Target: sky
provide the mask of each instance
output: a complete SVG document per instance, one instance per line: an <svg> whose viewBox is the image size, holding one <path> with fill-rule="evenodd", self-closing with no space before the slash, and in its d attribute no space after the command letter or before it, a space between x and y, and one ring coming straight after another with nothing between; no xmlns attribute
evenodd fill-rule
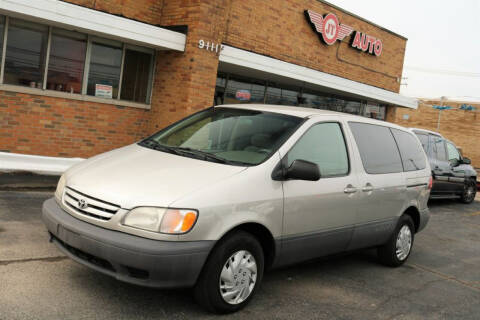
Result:
<svg viewBox="0 0 480 320"><path fill-rule="evenodd" d="M366 19L378 25L408 38L405 57L403 75L408 79L403 79L400 93L407 96L422 98L436 98L444 96L450 99L455 98L467 101L480 101L480 0L458 0L454 1L440 0L330 0L329 2Z"/></svg>

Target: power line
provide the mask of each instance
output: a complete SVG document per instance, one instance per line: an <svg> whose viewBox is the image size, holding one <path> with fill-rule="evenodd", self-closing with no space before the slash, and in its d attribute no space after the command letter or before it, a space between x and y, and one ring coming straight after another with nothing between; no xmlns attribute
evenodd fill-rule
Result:
<svg viewBox="0 0 480 320"><path fill-rule="evenodd" d="M480 73L472 72L457 71L428 68L412 66L406 66L403 68L410 70L428 73L440 74L445 75L461 76L468 77L480 78Z"/></svg>

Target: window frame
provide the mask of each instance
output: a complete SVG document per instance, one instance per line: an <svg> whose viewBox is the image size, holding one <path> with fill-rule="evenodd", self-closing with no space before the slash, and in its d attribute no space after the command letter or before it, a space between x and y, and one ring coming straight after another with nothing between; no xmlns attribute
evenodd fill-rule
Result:
<svg viewBox="0 0 480 320"><path fill-rule="evenodd" d="M20 21L24 21L28 23L36 24L42 27L47 27L48 33L47 44L45 58L43 62L45 65L42 76L42 89L25 87L13 84L8 84L4 83L5 71L6 54L8 42L8 32L10 24L10 15L0 15L4 20L3 41L0 51L0 85L10 86L16 88L20 91L29 90L39 90L43 92L47 95L58 96L87 101L91 98L96 101L100 100L105 103L127 105L137 106L141 108L149 108L147 107L142 107L151 105L156 65L157 53L154 48L139 46L121 41L101 37L86 33L78 32L67 28L63 28L23 18L14 18ZM80 37L85 36L86 47L81 92L77 93L62 92L47 89L48 72L49 68L52 37L55 33L66 36L67 34L72 36L76 34ZM118 47L122 49L122 57L118 93L117 97L111 99L87 95L88 79L89 77L92 47L93 42ZM147 94L144 102L140 102L120 99L121 93L126 49L147 53L152 55L151 62L149 68Z"/></svg>
<svg viewBox="0 0 480 320"><path fill-rule="evenodd" d="M281 161L282 166L284 170L288 169L288 156L291 151L304 136L310 129L317 125L329 123L333 123L338 124L342 135L345 146L347 158L348 170L345 174L330 175L326 176L320 175L320 180L323 179L343 177L346 177L350 175L352 171L350 151L350 146L347 141L345 133L345 130L343 122L335 120L327 120L323 121L319 121L311 124L291 146L285 154ZM304 159L306 161L310 161L305 159Z"/></svg>

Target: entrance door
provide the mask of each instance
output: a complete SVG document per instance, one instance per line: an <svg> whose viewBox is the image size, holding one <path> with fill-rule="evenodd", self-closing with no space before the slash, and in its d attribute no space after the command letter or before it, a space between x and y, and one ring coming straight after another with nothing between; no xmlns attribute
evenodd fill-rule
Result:
<svg viewBox="0 0 480 320"><path fill-rule="evenodd" d="M342 126L340 122L320 122L312 125L288 152L284 160L289 167L296 158L316 163L319 167L321 178L317 181L288 180L283 183L284 193L284 235L282 243L282 264L287 264L345 250L350 240L357 209L357 177L350 164Z"/></svg>

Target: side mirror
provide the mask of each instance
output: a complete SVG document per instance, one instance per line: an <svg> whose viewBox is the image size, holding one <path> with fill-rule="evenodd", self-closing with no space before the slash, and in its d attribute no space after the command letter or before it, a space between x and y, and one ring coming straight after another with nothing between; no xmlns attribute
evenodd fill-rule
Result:
<svg viewBox="0 0 480 320"><path fill-rule="evenodd" d="M463 157L461 163L469 165L471 164L471 160L469 158Z"/></svg>
<svg viewBox="0 0 480 320"><path fill-rule="evenodd" d="M293 162L290 166L286 171L284 177L286 179L299 180L316 181L320 179L320 174L319 169L317 164L307 161L298 159L293 161Z"/></svg>

